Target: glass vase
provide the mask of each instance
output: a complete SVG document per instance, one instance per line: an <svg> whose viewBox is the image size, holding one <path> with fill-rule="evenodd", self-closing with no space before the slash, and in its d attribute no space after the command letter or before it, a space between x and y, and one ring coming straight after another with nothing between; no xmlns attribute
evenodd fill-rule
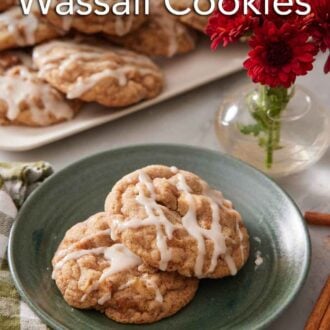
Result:
<svg viewBox="0 0 330 330"><path fill-rule="evenodd" d="M217 115L216 122L216 131L220 144L226 152L248 163L273 177L281 177L302 171L316 162L323 156L329 145L329 124L328 115L309 91L299 85L289 89L250 85L243 88L224 100Z"/></svg>

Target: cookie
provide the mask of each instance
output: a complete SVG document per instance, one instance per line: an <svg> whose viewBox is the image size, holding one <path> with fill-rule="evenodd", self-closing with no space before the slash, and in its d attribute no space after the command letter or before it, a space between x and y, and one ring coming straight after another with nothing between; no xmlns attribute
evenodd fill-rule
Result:
<svg viewBox="0 0 330 330"><path fill-rule="evenodd" d="M29 56L26 54L22 52L3 52L0 56L0 73L2 74L7 70L12 67L23 63L27 63L27 66L31 67L29 66L33 63L29 62Z"/></svg>
<svg viewBox="0 0 330 330"><path fill-rule="evenodd" d="M199 278L219 278L230 275L235 275L240 268L245 264L249 254L249 236L239 213L233 209L231 202L224 199L219 191L212 190L205 181L192 173L156 164L134 172L124 177L114 186L107 199L105 205L106 213L114 215L111 222L112 238L121 242L141 258L146 264L164 271L176 271L185 276L195 276Z"/></svg>
<svg viewBox="0 0 330 330"><path fill-rule="evenodd" d="M150 99L155 97L161 92L163 85L163 76L159 68L150 60L146 57L135 53L110 47L101 47L93 45L74 43L69 41L63 42L54 41L34 48L33 56L35 65L40 69L40 76L56 88L67 95L68 99L79 99L88 102L96 102L103 105L111 107L121 107L131 105L146 99Z"/></svg>
<svg viewBox="0 0 330 330"><path fill-rule="evenodd" d="M131 10L131 14L127 15L114 15L111 10L107 15L95 15L94 10L104 11L104 8L96 5L94 0L84 0L84 3L90 5L93 11L93 13L89 15L78 15L77 10L85 11L86 9L78 4L74 1L75 7L74 5L75 11L73 15L59 15L56 11L56 6L62 2L68 2L63 0L54 0L52 3L52 7L46 16L41 16L46 20L55 26L66 31L73 29L85 34L90 34L103 33L108 35L121 36L125 35L135 30L141 26L147 18L143 15L136 15L133 13L134 9L135 1L131 0L130 2ZM111 9L115 5L124 2L117 0L103 0L102 2L109 5ZM142 13L143 1L139 1L139 6ZM40 14L40 11L36 12Z"/></svg>
<svg viewBox="0 0 330 330"><path fill-rule="evenodd" d="M169 2L172 8L176 10L181 11L188 9L186 8L190 8L192 9L190 13L186 15L180 16L178 16L181 22L192 28L197 30L204 33L208 22L208 18L209 18L211 14L206 16L198 15L194 9L194 1L192 0L184 0L186 1L178 0L169 0ZM201 11L207 12L210 8L210 2L206 0L201 0L197 2L199 7Z"/></svg>
<svg viewBox="0 0 330 330"><path fill-rule="evenodd" d="M47 40L53 39L63 34L63 32L54 27L49 24L42 21L35 15L31 13L30 15L26 16L23 15L20 7L16 6L0 14L0 50L3 50L21 47L32 46Z"/></svg>
<svg viewBox="0 0 330 330"><path fill-rule="evenodd" d="M3 54L0 59L0 87L1 91L0 98L0 125L19 125L35 127L49 126L57 123L72 119L77 112L80 106L80 102L68 102L63 95L38 77L38 73L30 67L16 55L8 54Z"/></svg>
<svg viewBox="0 0 330 330"><path fill-rule="evenodd" d="M175 273L165 273L143 265L141 259L130 251L123 245L112 241L110 237L109 220L105 213L99 213L82 223L77 224L67 232L53 259L53 277L64 298L71 306L82 309L95 309L104 313L108 317L118 322L125 323L151 323L174 314L188 304L195 294L198 286L198 280L185 278Z"/></svg>
<svg viewBox="0 0 330 330"><path fill-rule="evenodd" d="M156 2L152 2L151 5L150 13L145 24L143 24L141 28L134 32L122 37L112 37L111 40L117 44L146 55L168 57L173 57L174 55L186 53L190 52L196 48L196 34L180 22L173 16L168 13L163 6Z"/></svg>
<svg viewBox="0 0 330 330"><path fill-rule="evenodd" d="M14 6L17 2L17 0L1 0L0 5L0 12L7 10L9 8Z"/></svg>

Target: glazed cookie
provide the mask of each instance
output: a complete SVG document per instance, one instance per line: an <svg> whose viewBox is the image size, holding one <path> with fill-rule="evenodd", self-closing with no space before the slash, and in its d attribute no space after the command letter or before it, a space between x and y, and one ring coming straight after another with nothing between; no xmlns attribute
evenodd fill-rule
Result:
<svg viewBox="0 0 330 330"><path fill-rule="evenodd" d="M32 46L47 40L53 39L63 34L63 32L52 26L47 23L43 22L35 15L31 13L30 15L24 16L20 8L16 6L0 14L0 50L3 50L20 47Z"/></svg>
<svg viewBox="0 0 330 330"><path fill-rule="evenodd" d="M153 98L161 92L163 85L163 75L157 66L150 60L146 57L135 53L115 48L106 47L99 47L94 45L80 44L67 41L68 42L51 42L35 48L33 56L35 65L40 69L40 76L59 90L66 94L69 99L79 99L89 102L96 102L106 106L115 107L121 107L131 105L140 101Z"/></svg>
<svg viewBox="0 0 330 330"><path fill-rule="evenodd" d="M14 6L17 2L17 0L1 0L0 5L0 12L7 10L9 8Z"/></svg>
<svg viewBox="0 0 330 330"><path fill-rule="evenodd" d="M125 35L139 28L145 21L146 17L142 15L134 15L134 13L127 15L114 15L111 11L106 15L99 15L93 14L96 9L103 11L103 7L99 7L96 5L94 0L85 0L84 3L91 5L93 12L91 15L79 15L76 12L79 8L82 11L87 10L83 7L80 7L76 0L75 2L75 14L63 16L57 14L55 10L56 6L62 2L68 2L63 0L52 0L52 8L46 16L42 16L43 18L55 26L66 31L73 29L86 34L104 33L108 35L121 36ZM110 5L110 7L123 2L118 0L103 0L102 2ZM135 1L131 0L131 11L134 10ZM139 5L142 12L143 1L139 1Z"/></svg>
<svg viewBox="0 0 330 330"><path fill-rule="evenodd" d="M146 264L164 271L176 271L185 276L195 276L199 278L219 278L230 275L235 275L240 268L245 264L249 253L249 239L247 231L243 224L240 214L234 210L231 203L223 198L220 192L210 189L207 184L197 176L191 173L159 165L147 167L127 175L114 186L106 201L105 209L108 214L119 215L111 220L112 238L120 241L132 251L141 257Z"/></svg>
<svg viewBox="0 0 330 330"><path fill-rule="evenodd" d="M165 273L143 265L141 259L130 251L123 245L112 241L110 237L109 220L105 213L99 213L82 223L77 224L67 232L53 259L53 277L65 300L73 307L84 309L95 309L105 313L109 318L122 323L151 323L174 314L188 304L194 296L198 287L198 280L185 278L175 273Z"/></svg>
<svg viewBox="0 0 330 330"><path fill-rule="evenodd" d="M26 54L22 52L3 52L0 56L0 74L2 74L7 70L12 67L23 63L27 63L26 65L30 67L31 61L29 64L29 56Z"/></svg>
<svg viewBox="0 0 330 330"><path fill-rule="evenodd" d="M114 42L127 48L147 55L154 56L172 57L177 54L188 53L196 48L196 35L174 17L167 12L161 5L156 2L151 2L151 13L144 25L136 31L123 37L111 37L110 39Z"/></svg>
<svg viewBox="0 0 330 330"><path fill-rule="evenodd" d="M182 11L188 8L191 8L192 10L189 14L182 16L180 16L180 21L188 26L189 26L201 32L204 32L207 25L209 16L203 16L196 13L193 9L193 0L169 0L170 3L172 7L176 10ZM210 2L206 0L201 0L197 2L200 9L206 12L210 7Z"/></svg>
<svg viewBox="0 0 330 330"><path fill-rule="evenodd" d="M20 125L36 127L47 126L72 119L80 107L80 102L68 102L63 95L38 77L38 73L22 62L20 58L15 55L5 54L1 56L0 65L0 87L1 91L0 100L0 125Z"/></svg>

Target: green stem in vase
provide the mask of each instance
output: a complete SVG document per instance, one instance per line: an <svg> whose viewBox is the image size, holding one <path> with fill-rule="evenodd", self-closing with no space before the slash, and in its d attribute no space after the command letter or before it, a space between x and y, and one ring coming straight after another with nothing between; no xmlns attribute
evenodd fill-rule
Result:
<svg viewBox="0 0 330 330"><path fill-rule="evenodd" d="M273 128L274 124L270 125L272 126L268 131L268 137L266 151L266 166L268 169L272 167L273 161L274 143L273 138L274 130Z"/></svg>
<svg viewBox="0 0 330 330"><path fill-rule="evenodd" d="M266 86L260 86L258 94L254 93L246 98L251 114L255 121L255 123L251 125L240 125L239 127L241 132L246 135L252 135L259 138L258 139L259 146L266 150L265 164L266 168L270 169L272 167L274 159L274 152L281 148L281 115L294 93L289 89L281 87L273 88Z"/></svg>
<svg viewBox="0 0 330 330"><path fill-rule="evenodd" d="M279 117L276 123L276 127L275 131L276 133L275 138L275 142L278 146L280 144L281 134L281 122L280 117Z"/></svg>

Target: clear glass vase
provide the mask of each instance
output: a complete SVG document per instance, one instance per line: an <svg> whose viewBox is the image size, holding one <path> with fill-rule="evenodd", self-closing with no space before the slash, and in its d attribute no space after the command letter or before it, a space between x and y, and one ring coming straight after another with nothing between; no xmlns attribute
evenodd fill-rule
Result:
<svg viewBox="0 0 330 330"><path fill-rule="evenodd" d="M216 122L216 131L220 143L226 152L254 166L271 176L276 177L284 176L302 171L316 162L323 156L329 145L329 124L328 115L309 91L299 85L289 89L273 89L262 86L253 86L249 85L224 100L217 115Z"/></svg>

